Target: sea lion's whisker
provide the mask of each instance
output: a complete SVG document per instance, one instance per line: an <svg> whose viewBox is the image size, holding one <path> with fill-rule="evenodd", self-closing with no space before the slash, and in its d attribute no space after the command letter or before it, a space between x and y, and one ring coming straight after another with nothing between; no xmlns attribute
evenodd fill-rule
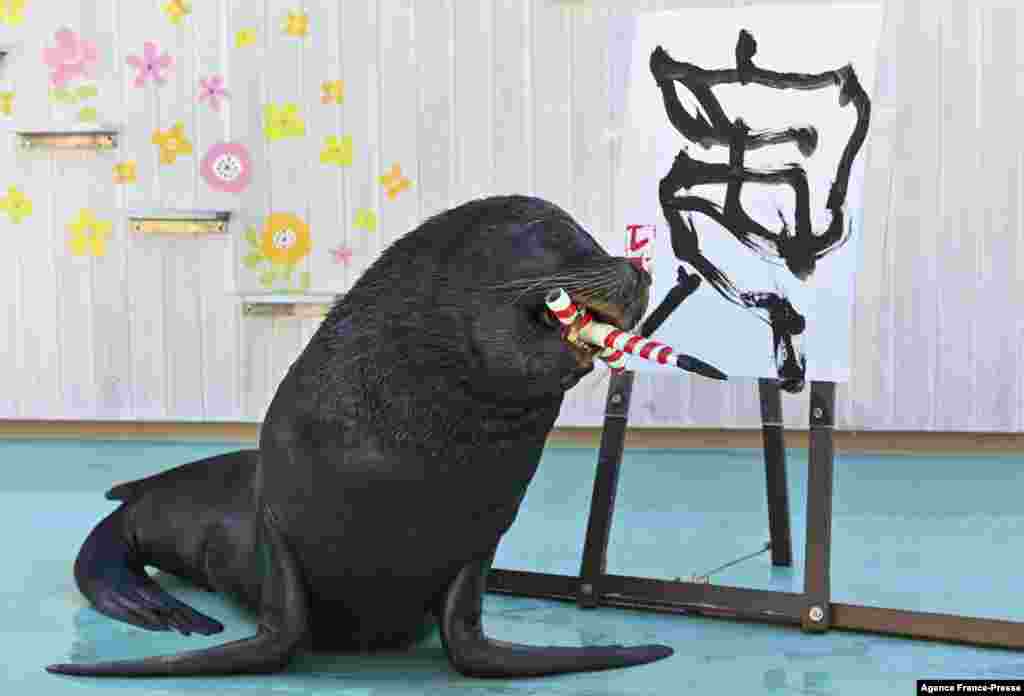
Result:
<svg viewBox="0 0 1024 696"><path fill-rule="evenodd" d="M559 278L586 278L601 277L618 270L621 263L621 259L612 258L602 261L588 262L586 266L579 266L562 269L560 272L543 276L534 276L496 283L490 286L492 288L515 287L543 280L553 280Z"/></svg>
<svg viewBox="0 0 1024 696"><path fill-rule="evenodd" d="M508 302L513 304L519 302L527 294L542 288L562 287L582 301L610 301L613 295L621 295L626 283L621 277L621 259L613 257L605 259L590 261L584 266L566 268L552 274L515 279L493 284L484 288L491 291L520 291Z"/></svg>
<svg viewBox="0 0 1024 696"><path fill-rule="evenodd" d="M615 286L615 279L607 276L607 271L605 275L597 276L593 278L564 277L559 275L544 277L529 283L510 303L518 302L524 295L543 286L558 286L565 287L579 297L585 297L589 299L609 299L608 290Z"/></svg>
<svg viewBox="0 0 1024 696"><path fill-rule="evenodd" d="M606 280L609 272L604 271L599 274L566 273L520 279L490 286L486 289L496 290L524 288L528 290L544 284L559 285L585 286Z"/></svg>

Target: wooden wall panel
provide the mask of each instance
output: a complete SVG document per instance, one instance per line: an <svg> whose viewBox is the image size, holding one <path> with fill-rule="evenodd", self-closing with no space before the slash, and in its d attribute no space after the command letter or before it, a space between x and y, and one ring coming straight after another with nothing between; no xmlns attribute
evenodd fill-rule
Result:
<svg viewBox="0 0 1024 696"><path fill-rule="evenodd" d="M267 102L266 76L263 66L270 58L267 51L269 24L265 19L264 3L241 0L229 0L226 21L226 58L224 66L227 87L231 92L227 110L227 139L245 145L253 164L253 176L247 188L236 196L237 213L232 223L233 234L238 241L236 245L238 282L238 293L253 293L266 292L259 284L259 273L245 266L242 261L250 246L244 240L248 230L262 231L264 220L271 210L271 185L268 169L268 151L272 146L264 135L264 106ZM241 360L247 364L250 342L244 338L245 328L241 328L243 335ZM240 43L240 36L249 36L251 31L253 41Z"/></svg>
<svg viewBox="0 0 1024 696"><path fill-rule="evenodd" d="M131 373L124 368L132 362L132 323L125 290L128 277L129 241L127 225L121 214L120 192L113 176L113 166L118 160L114 152L86 162L82 170L86 178L81 187L88 194L82 205L94 211L99 219L110 222L111 230L104 255L91 260L91 298L92 328L91 353L94 375L93 392L87 396L83 417L130 418L134 414ZM92 36L100 48L97 73L98 95L90 102L97 110L100 123L113 123L121 118L123 103L123 71L127 68L120 38L120 19L118 3L103 3L82 15L82 33ZM75 212L61 197L61 204L68 214ZM66 243L61 252L67 253Z"/></svg>
<svg viewBox="0 0 1024 696"><path fill-rule="evenodd" d="M343 3L340 20L341 59L340 74L345 83L344 127L353 138L354 150L353 165L347 170L344 183L345 219L353 255L349 268L348 281L353 282L375 260L385 245L382 240L383 227L379 218L374 232L354 225L358 211L370 211L376 215L383 197L378 181L380 173L380 83L379 14L376 2Z"/></svg>
<svg viewBox="0 0 1024 696"><path fill-rule="evenodd" d="M531 16L533 29L531 51L535 58L531 61L532 113L532 171L530 175L534 194L567 208L571 205L572 171L572 140L570 136L572 123L572 99L571 88L574 65L571 59L574 40L574 26L572 12L554 5L547 0L533 0ZM457 44L457 54L463 52L462 44Z"/></svg>
<svg viewBox="0 0 1024 696"><path fill-rule="evenodd" d="M123 290L129 315L131 356L129 364L134 418L149 420L166 418L170 401L167 381L165 303L164 293L166 270L164 241L134 233L122 218L120 227L126 258L126 282ZM142 55L144 42L154 35L139 30L164 20L155 5L120 0L117 4L118 16L119 89L122 96L122 110L116 121L120 127L119 148L114 162L135 162L136 181L117 186L123 219L124 211L145 210L159 205L160 175L159 149L151 143L153 131L162 127L159 116L159 96L154 85L134 87L137 71L123 62L130 55Z"/></svg>
<svg viewBox="0 0 1024 696"><path fill-rule="evenodd" d="M428 14L425 7L410 0L378 0L378 48L380 79L379 95L380 120L378 177L390 177L399 174L391 183L408 179L410 187L391 196L386 193L387 186L377 180L381 244L385 246L416 226L421 221L418 146L420 114L419 89L417 83L416 20L418 12Z"/></svg>
<svg viewBox="0 0 1024 696"><path fill-rule="evenodd" d="M977 160L973 137L976 126L978 84L975 57L978 38L975 12L969 4L953 0L948 0L937 7L941 25L938 56L942 79L940 84L942 116L939 120L936 139L942 153L937 179L940 223L935 232L946 262L941 263L942 280L936 283L937 319L934 335L936 347L936 371L932 393L958 394L960 398L933 401L933 428L941 430L969 426L975 375L971 369L973 306L976 300L975 273L975 236L972 213L976 205L970 195L965 195L976 175Z"/></svg>
<svg viewBox="0 0 1024 696"><path fill-rule="evenodd" d="M493 76L494 82L492 134L494 142L494 193L505 194L529 192L532 187L531 143L530 64L531 7L529 2L498 2L493 5L492 26Z"/></svg>
<svg viewBox="0 0 1024 696"><path fill-rule="evenodd" d="M453 196L457 202L482 196L494 190L494 175L495 159L493 134L490 126L494 118L493 23L492 18L496 0L482 0L472 3L461 3L456 7L454 16L456 53L454 102L456 128Z"/></svg>
<svg viewBox="0 0 1024 696"><path fill-rule="evenodd" d="M237 214L237 195L213 189L201 177L196 176L194 207L205 210L229 210L233 212L231 228L233 234L210 236L193 240L197 255L195 295L199 322L197 334L204 420L238 420L241 416L239 380L239 304L236 293L235 239L245 232ZM232 43L228 30L228 3L193 4L192 40L195 71L189 78L192 88L196 90L194 112L194 131L195 161L198 166L211 146L229 139L230 115L236 87L227 80ZM216 110L207 102L198 102L199 81L216 75L223 77L228 95Z"/></svg>
<svg viewBox="0 0 1024 696"><path fill-rule="evenodd" d="M0 396L0 418L17 418L28 405L24 403L29 375L26 371L24 326L22 292L24 283L23 270L28 261L30 241L38 235L31 232L38 219L31 216L16 223L9 215L0 212L0 234L6 239L18 239L20 249L14 253L4 254L0 261L0 296L7 299L0 304L0 354L7 357L0 369L0 383L6 385L6 394ZM20 101L30 94L28 88L31 83L24 74L9 68L14 59L21 54L27 41L34 38L41 29L41 24L22 26L17 37L11 28L0 24L0 43L10 54L0 65L0 137L4 138L0 146L0 159L8 165L0 171L0 197L6 197L11 186L25 195L31 168L17 156L14 138L15 120L22 108ZM38 356L29 356L29 364L38 363ZM44 89L37 85L37 94Z"/></svg>
<svg viewBox="0 0 1024 696"><path fill-rule="evenodd" d="M92 351L94 344L93 309L95 305L93 282L95 261L92 255L73 256L69 251L70 223L84 210L93 211L98 219L108 219L109 205L105 205L105 188L101 184L95 198L90 195L91 183L99 174L103 158L62 154L54 158L54 177L49 183L52 211L50 235L54 255L57 286L58 349L59 353L63 410L62 418L84 418L95 408L96 384ZM77 28L81 38L96 41L98 50L96 73L101 76L111 65L110 48L101 44L102 36L97 34L93 14L75 4L67 8L62 18L69 26ZM72 106L52 105L51 111L60 127L75 126L78 108ZM101 91L105 86L103 78L93 81ZM55 43L51 36L46 45Z"/></svg>
<svg viewBox="0 0 1024 696"><path fill-rule="evenodd" d="M456 0L439 0L420 5L425 11L420 11L416 18L415 29L416 70L412 73L418 96L417 142L418 176L417 191L422 219L439 213L458 202L453 195L456 131L457 127L454 109L455 81L455 20Z"/></svg>
<svg viewBox="0 0 1024 696"><path fill-rule="evenodd" d="M314 243L313 250L304 266L311 274L312 288L342 291L350 284L349 262L331 252L350 248L351 229L346 209L345 182L352 167L319 161L328 137L341 138L353 136L346 128L347 103L322 103L323 83L341 80L341 47L342 3L311 3L304 6L309 18L310 31L302 51L298 79L302 85L302 102L308 111L306 120L308 137L303 140L303 168L296 172L304 198L304 209L299 213L310 227ZM365 157L365 144L360 137L357 147L354 137L352 158Z"/></svg>
<svg viewBox="0 0 1024 696"><path fill-rule="evenodd" d="M555 3L548 0L483 0L479 2L388 0L330 3L224 0L196 3L180 24L172 23L159 3L68 3L59 20L99 44L97 112L123 129L118 152L89 159L17 154L10 139L0 147L0 191L17 184L33 201L33 214L18 226L0 217L0 232L18 235L14 253L0 259L2 383L0 418L260 419L279 380L314 331L318 322L242 317L239 296L264 292L257 272L243 266L249 227L260 233L269 212L296 213L310 225L314 251L298 268L311 274L311 293L327 297L348 287L393 239L447 206L490 193L527 192L547 197L572 212L609 250L621 250L621 232L615 228L616 95L621 87L609 49L615 14L686 7L768 4L774 0ZM1022 138L1013 120L1020 111L1020 61L1016 41L1024 16L1011 2L886 0L866 171L864 227L854 313L853 380L837 390L840 428L1019 430L1024 416L1023 327L1016 262L1021 246ZM685 376L636 379L632 425L754 427L758 421L756 383L745 379L723 385ZM17 47L0 76L0 90L16 91L16 114L0 121L2 134L75 120L77 109L51 103L40 53L60 26L30 4L20 27L0 26L0 45ZM127 210L190 206L234 211L230 235L197 240L138 237L127 228ZM225 139L243 142L253 155L255 177L242 194L215 192L199 177L198 164L210 145ZM598 425L608 383L598 371L568 394L558 425ZM166 86L137 88L125 58L153 38L176 59ZM70 255L67 226L83 207L113 224L104 256ZM296 102L307 135L268 142L262 108ZM151 136L181 120L194 151L163 166ZM199 78L223 74L230 95L218 113L198 100ZM323 164L318 158L328 136L352 136L352 165ZM396 163L412 186L390 200L379 179ZM783 401L787 425L806 427L806 394ZM282 26L289 11L303 11L310 20L306 37L288 36ZM343 104L322 104L322 82L339 79L346 85ZM137 181L115 184L111 166L126 159L136 162ZM354 222L359 211L372 211L379 224L372 230ZM239 47L238 31L254 30L255 42ZM352 257L330 253L347 247Z"/></svg>
<svg viewBox="0 0 1024 696"><path fill-rule="evenodd" d="M1018 324L1024 313L1019 300L1022 289L1019 268L1022 249L1017 242L1021 224L1019 190L1021 138L1018 132L1022 101L1018 87L1018 50L1017 17L1021 8L1003 4L980 7L982 70L979 88L981 120L975 144L981 151L979 178L973 183L979 193L971 227L978 233L977 299L985 310L976 312L977 334L975 365L978 383L986 386L975 393L972 417L974 427L1011 431L1021 427L1017 415L1018 381L1008 377L1020 369L1017 352Z"/></svg>

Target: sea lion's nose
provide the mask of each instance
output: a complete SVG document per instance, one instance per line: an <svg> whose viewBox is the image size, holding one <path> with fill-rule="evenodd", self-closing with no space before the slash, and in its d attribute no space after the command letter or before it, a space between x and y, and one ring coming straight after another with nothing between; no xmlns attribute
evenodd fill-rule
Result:
<svg viewBox="0 0 1024 696"><path fill-rule="evenodd" d="M629 276L624 286L624 295L623 299L625 328L633 331L640 319L646 311L649 299L649 290L652 285L652 275L642 267L639 259L631 258L627 259L629 268L628 272Z"/></svg>
<svg viewBox="0 0 1024 696"><path fill-rule="evenodd" d="M627 259L638 282L639 288L648 287L652 284L652 278L649 272L643 268L642 261L639 257L632 257Z"/></svg>
<svg viewBox="0 0 1024 696"><path fill-rule="evenodd" d="M648 289L652 284L652 275L638 264L633 264L634 269L640 277L641 286Z"/></svg>

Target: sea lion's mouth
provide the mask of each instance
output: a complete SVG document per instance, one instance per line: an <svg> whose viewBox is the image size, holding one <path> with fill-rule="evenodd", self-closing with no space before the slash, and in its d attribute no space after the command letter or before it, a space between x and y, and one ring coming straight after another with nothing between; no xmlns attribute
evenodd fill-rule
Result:
<svg viewBox="0 0 1024 696"><path fill-rule="evenodd" d="M578 319L570 326L562 325L552 318L545 307L543 311L549 318L548 325L558 329L562 339L574 354L580 367L592 367L594 357L603 351L603 347L593 345L584 341L577 336L582 322ZM618 306L597 301L589 301L570 294L570 299L581 309L585 309L592 317L596 321L612 325L622 330L629 330L626 324L625 313L623 309Z"/></svg>

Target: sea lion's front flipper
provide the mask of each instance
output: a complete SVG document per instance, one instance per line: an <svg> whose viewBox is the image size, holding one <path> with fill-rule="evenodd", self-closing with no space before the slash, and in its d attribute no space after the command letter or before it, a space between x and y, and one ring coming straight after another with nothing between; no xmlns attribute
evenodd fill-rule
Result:
<svg viewBox="0 0 1024 696"><path fill-rule="evenodd" d="M309 613L308 595L301 578L296 561L268 507L264 513L260 546L264 553L265 569L263 577L259 628L257 634L251 637L206 649L189 651L173 655L123 661L89 664L74 663L51 665L46 668L48 672L81 676L181 676L276 672L284 668L309 630Z"/></svg>
<svg viewBox="0 0 1024 696"><path fill-rule="evenodd" d="M529 646L488 639L483 633L481 622L482 596L485 590L486 578L494 555L493 551L487 558L470 562L462 569L449 587L440 609L441 638L448 656L454 667L466 677L525 677L600 670L645 664L673 655L671 647L657 645L634 646L552 647Z"/></svg>

